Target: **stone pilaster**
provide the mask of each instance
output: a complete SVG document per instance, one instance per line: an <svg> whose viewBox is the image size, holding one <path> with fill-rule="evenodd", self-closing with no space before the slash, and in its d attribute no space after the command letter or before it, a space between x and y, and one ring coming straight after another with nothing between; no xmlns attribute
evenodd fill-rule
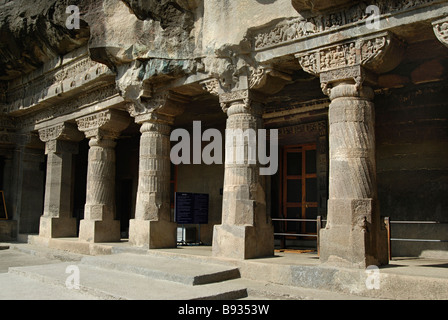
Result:
<svg viewBox="0 0 448 320"><path fill-rule="evenodd" d="M177 233L176 235L177 224L171 221L170 190L170 134L171 128L169 122L149 117L143 120L137 117L136 121L142 123L141 128L140 152L139 165L139 178L135 218L130 220L129 240L132 245L150 248L148 249L159 248L176 247L177 243Z"/></svg>
<svg viewBox="0 0 448 320"><path fill-rule="evenodd" d="M329 109L329 152L330 156L329 173L329 192L327 225L320 233L320 258L322 262L348 267L365 268L370 265L388 264L387 239L385 227L381 220L377 198L375 151L375 120L373 99L375 94L370 86L376 82L376 73L387 72L399 64L404 46L388 33L384 33L369 38L359 39L297 55L304 70L320 77L323 92L331 98Z"/></svg>
<svg viewBox="0 0 448 320"><path fill-rule="evenodd" d="M44 212L40 219L39 236L47 238L70 237L75 237L77 232L76 219L72 217L72 190L73 184L72 163L73 155L78 153L78 143L82 138L82 134L77 130L75 125L67 123L39 130L39 137L45 144L45 153L47 156L47 167L45 191L44 206Z"/></svg>
<svg viewBox="0 0 448 320"><path fill-rule="evenodd" d="M222 224L215 226L213 236L213 256L240 259L247 259L273 255L274 250L273 227L266 211L265 186L264 176L261 176L259 171L260 167L257 161L251 161L248 149L248 140L241 139L242 146L230 139L229 131L241 129L243 133L248 129L252 129L256 132L262 128L262 105L249 90L245 90L229 93L221 94L220 99L223 109L228 115L226 130L226 157L223 198ZM243 161L235 160L241 155ZM243 149L247 150L243 154L239 154ZM234 159L228 158L231 153Z"/></svg>
<svg viewBox="0 0 448 320"><path fill-rule="evenodd" d="M126 113L111 109L81 118L77 120L78 128L85 133L85 136L90 139L89 146L86 201L84 214L84 218L80 223L79 239L82 241L93 242L108 242L120 240L120 225L119 221L115 219L115 163L116 159L115 154L115 141L119 136L121 131L125 129L130 123L129 117Z"/></svg>

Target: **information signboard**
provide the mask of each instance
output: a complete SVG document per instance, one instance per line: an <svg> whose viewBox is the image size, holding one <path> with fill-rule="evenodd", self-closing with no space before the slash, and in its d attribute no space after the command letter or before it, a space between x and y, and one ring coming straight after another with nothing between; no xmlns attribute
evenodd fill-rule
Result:
<svg viewBox="0 0 448 320"><path fill-rule="evenodd" d="M209 199L209 194L186 193L176 192L175 197L175 221L179 224L208 224Z"/></svg>

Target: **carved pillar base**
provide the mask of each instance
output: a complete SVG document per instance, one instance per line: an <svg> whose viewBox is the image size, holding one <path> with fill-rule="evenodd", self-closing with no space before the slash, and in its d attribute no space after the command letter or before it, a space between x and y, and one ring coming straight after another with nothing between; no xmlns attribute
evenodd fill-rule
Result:
<svg viewBox="0 0 448 320"><path fill-rule="evenodd" d="M39 233L39 237L50 238L75 237L76 237L77 233L77 223L76 218L63 218L57 217L41 216L40 220Z"/></svg>
<svg viewBox="0 0 448 320"><path fill-rule="evenodd" d="M273 228L266 224L261 226L235 225L226 225L217 225L214 227L213 240L213 256L222 257L240 260L271 256L273 255L274 249Z"/></svg>
<svg viewBox="0 0 448 320"><path fill-rule="evenodd" d="M129 243L138 247L142 247L150 249L171 248L175 248L177 245L177 224L169 221L153 221L145 220L131 219L129 229Z"/></svg>
<svg viewBox="0 0 448 320"><path fill-rule="evenodd" d="M370 265L380 265L388 263L386 231L381 221L377 204L375 149L375 121L373 100L373 90L368 87L358 88L355 84L341 83L331 89L330 97L332 101L329 108L329 117L330 131L329 138L330 158L328 216L327 227L320 232L320 261L342 266L364 268Z"/></svg>
<svg viewBox="0 0 448 320"><path fill-rule="evenodd" d="M85 219L80 221L79 241L82 241L94 243L105 242L116 242L120 241L120 221L116 220L87 220Z"/></svg>

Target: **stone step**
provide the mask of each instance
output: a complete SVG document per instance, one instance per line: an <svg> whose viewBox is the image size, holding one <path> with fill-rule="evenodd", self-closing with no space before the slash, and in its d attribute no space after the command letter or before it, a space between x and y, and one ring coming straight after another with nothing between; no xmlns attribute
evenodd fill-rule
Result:
<svg viewBox="0 0 448 320"><path fill-rule="evenodd" d="M47 285L51 285L59 287L67 288L66 281L72 279L74 274L70 272L73 267L78 268L79 272L79 288L70 290L93 296L102 299L125 300L217 300L221 299L226 300L235 299L239 299L247 297L247 289L242 279L235 279L217 283L216 282L205 284L198 286L193 286L177 282L158 279L134 273L119 271L115 269L105 268L79 263L64 262L42 266L11 267L8 273L12 276L20 276L26 279L31 279ZM73 284L70 280L69 284Z"/></svg>
<svg viewBox="0 0 448 320"><path fill-rule="evenodd" d="M101 268L126 272L141 275L159 280L165 280L193 286L225 281L240 278L239 268L235 267L205 263L194 261L173 259L168 257L158 257L151 255L145 255L129 253L122 253L106 256L87 256L81 259L82 264Z"/></svg>

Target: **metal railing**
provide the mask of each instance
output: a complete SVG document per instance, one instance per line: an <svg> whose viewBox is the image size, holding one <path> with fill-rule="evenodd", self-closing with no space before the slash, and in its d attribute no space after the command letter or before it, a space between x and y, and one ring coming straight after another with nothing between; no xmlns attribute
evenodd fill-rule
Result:
<svg viewBox="0 0 448 320"><path fill-rule="evenodd" d="M317 253L320 254L320 247L319 234L322 227L322 223L326 221L327 220L322 220L322 216L319 216L315 219L298 219L278 218L274 218L270 219L274 222L274 221L287 222L315 222L316 224L316 233L294 233L282 232L274 233L274 236L281 236L285 237L289 236L294 237L311 237L316 238ZM283 240L285 239L284 237Z"/></svg>
<svg viewBox="0 0 448 320"><path fill-rule="evenodd" d="M393 241L397 241L420 242L436 242L441 243L448 242L448 240L436 239L429 239L407 238L392 238L391 235L391 225L394 224L437 224L441 225L448 224L448 222L432 221L394 221L390 220L390 217L385 217L384 220L386 227L387 232L388 244L389 260L391 260L392 254L392 246L391 242Z"/></svg>

